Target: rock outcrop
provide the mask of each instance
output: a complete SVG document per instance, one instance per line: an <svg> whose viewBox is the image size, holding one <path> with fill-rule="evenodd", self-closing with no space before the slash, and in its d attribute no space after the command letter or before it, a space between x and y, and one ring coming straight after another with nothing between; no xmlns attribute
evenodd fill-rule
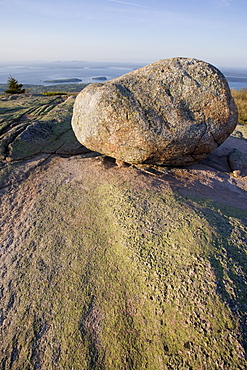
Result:
<svg viewBox="0 0 247 370"><path fill-rule="evenodd" d="M226 80L220 71L211 65L199 60L187 58L175 58L159 61L105 83L92 84L86 87L78 96L74 106L72 126L76 136L80 143L90 149L132 164L143 163L174 165L184 165L196 162L204 158L221 144L233 131L237 122L237 109L233 100Z"/></svg>
<svg viewBox="0 0 247 370"><path fill-rule="evenodd" d="M21 94L8 97L4 96L0 98L0 160L5 160L12 161L26 159L38 154L50 154L73 155L88 152L88 150L79 143L76 139L70 124L72 115L72 111L75 97L71 96L49 96Z"/></svg>
<svg viewBox="0 0 247 370"><path fill-rule="evenodd" d="M0 264L0 370L26 369L128 370L155 369L210 369L245 370L247 362L247 311L246 296L247 262L246 244L247 236L247 177L243 174L247 152L247 126L237 126L238 137L230 137L204 160L199 163L184 167L171 167L139 165L119 169L109 157L96 156L93 152L76 155L60 155L68 144L67 153L71 153L77 138L66 135L71 120L73 99L36 96L29 97L1 98L0 114L2 154L0 161L0 213L1 235Z"/></svg>

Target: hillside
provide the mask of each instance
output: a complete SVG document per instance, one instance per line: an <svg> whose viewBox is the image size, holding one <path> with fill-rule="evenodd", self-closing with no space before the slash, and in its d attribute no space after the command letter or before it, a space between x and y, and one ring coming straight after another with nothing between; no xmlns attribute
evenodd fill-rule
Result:
<svg viewBox="0 0 247 370"><path fill-rule="evenodd" d="M240 125L230 138L204 161L192 166L176 168L168 167L117 167L112 159L88 151L76 141L70 126L74 97L24 96L10 98L2 97L0 102L1 126L1 221L2 231L0 301L1 342L0 362L2 369L136 369L189 369L198 370L225 369L246 369L247 331L247 279L247 195L247 179L244 165L239 174L237 167L230 167L237 149L247 156L247 137L246 126Z"/></svg>

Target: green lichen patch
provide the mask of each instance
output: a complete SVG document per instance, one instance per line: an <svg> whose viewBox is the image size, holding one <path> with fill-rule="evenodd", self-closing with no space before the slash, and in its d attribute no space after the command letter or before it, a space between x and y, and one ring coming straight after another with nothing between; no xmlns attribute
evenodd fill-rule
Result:
<svg viewBox="0 0 247 370"><path fill-rule="evenodd" d="M246 342L244 321L246 313L245 295L246 291L246 211L223 206L214 202L197 199L186 199L160 187L154 187L134 170L111 168L102 170L97 160L77 158L55 160L37 170L22 185L23 192L13 210L18 209L15 219L8 221L20 223L19 231L13 239L9 230L5 232L1 268L4 273L1 288L2 329L5 337L1 345L1 367L5 369L112 369L245 369L244 347ZM16 193L3 194L10 202Z"/></svg>

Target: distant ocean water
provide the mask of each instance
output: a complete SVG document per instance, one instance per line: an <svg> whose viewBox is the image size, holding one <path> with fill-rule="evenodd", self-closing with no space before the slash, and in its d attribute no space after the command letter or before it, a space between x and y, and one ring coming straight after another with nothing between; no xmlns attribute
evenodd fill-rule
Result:
<svg viewBox="0 0 247 370"><path fill-rule="evenodd" d="M10 75L19 81L17 82L24 84L48 85L50 84L43 81L57 80L75 78L82 79L81 83L86 83L95 82L94 77L105 77L109 80L122 75L135 69L142 67L142 65L123 63L98 63L76 62L54 62L52 63L25 63L7 64L0 63L0 83L6 83Z"/></svg>
<svg viewBox="0 0 247 370"><path fill-rule="evenodd" d="M19 81L17 82L24 84L48 85L50 84L43 81L57 80L75 78L82 79L81 83L97 82L93 79L96 77L105 77L109 80L120 76L131 71L144 66L144 64L122 63L94 63L73 61L71 62L59 62L43 63L39 62L27 63L0 63L0 83L7 83L8 79L10 75ZM228 81L230 87L238 90L242 88L247 88L247 69L240 69L233 68L229 69L220 69Z"/></svg>

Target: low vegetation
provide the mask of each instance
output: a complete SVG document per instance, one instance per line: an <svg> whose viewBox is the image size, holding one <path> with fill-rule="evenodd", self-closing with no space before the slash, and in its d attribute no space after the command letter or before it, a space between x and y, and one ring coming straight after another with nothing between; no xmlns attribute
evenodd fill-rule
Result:
<svg viewBox="0 0 247 370"><path fill-rule="evenodd" d="M232 91L231 89L232 95L238 108L238 119L239 123L243 124L247 124L247 89L243 89L237 90L233 89Z"/></svg>
<svg viewBox="0 0 247 370"><path fill-rule="evenodd" d="M69 95L68 94L67 92L53 91L51 92L44 92L43 95L48 96L65 95Z"/></svg>

